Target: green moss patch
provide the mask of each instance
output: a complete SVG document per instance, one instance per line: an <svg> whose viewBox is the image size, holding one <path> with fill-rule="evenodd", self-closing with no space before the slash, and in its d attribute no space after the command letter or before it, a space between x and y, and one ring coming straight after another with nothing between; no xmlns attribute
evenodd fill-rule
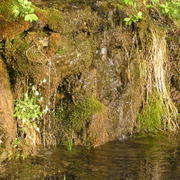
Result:
<svg viewBox="0 0 180 180"><path fill-rule="evenodd" d="M165 112L165 107L163 103L161 98L159 97L157 93L152 93L152 94L149 98L147 103L143 108L141 112L139 114L137 118L138 124L138 128L139 128L141 132L147 132L156 133L162 129L162 122Z"/></svg>
<svg viewBox="0 0 180 180"><path fill-rule="evenodd" d="M102 112L105 107L104 105L95 98L94 97L90 97L82 101L77 104L71 104L73 103L68 104L64 104L57 107L56 112L56 116L58 120L62 121L65 126L69 128L74 130L75 132L79 132L81 129L85 127L86 123L88 123L93 115L97 113Z"/></svg>

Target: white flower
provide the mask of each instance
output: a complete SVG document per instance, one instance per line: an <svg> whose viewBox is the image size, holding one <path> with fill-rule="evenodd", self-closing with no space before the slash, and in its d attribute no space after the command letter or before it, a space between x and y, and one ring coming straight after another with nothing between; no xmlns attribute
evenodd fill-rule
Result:
<svg viewBox="0 0 180 180"><path fill-rule="evenodd" d="M46 83L48 81L44 78L42 81L42 83Z"/></svg>
<svg viewBox="0 0 180 180"><path fill-rule="evenodd" d="M39 127L35 127L35 130L38 132L40 132L40 128Z"/></svg>
<svg viewBox="0 0 180 180"><path fill-rule="evenodd" d="M38 96L39 96L39 92L37 91L35 91L35 95Z"/></svg>
<svg viewBox="0 0 180 180"><path fill-rule="evenodd" d="M35 86L32 86L32 90L35 91L36 90Z"/></svg>
<svg viewBox="0 0 180 180"><path fill-rule="evenodd" d="M42 102L44 98L42 97L40 97L39 101Z"/></svg>
<svg viewBox="0 0 180 180"><path fill-rule="evenodd" d="M49 111L49 109L47 105L43 111L45 114Z"/></svg>
<svg viewBox="0 0 180 180"><path fill-rule="evenodd" d="M22 123L25 123L26 121L26 119L22 119Z"/></svg>
<svg viewBox="0 0 180 180"><path fill-rule="evenodd" d="M0 138L0 144L4 143L3 142Z"/></svg>

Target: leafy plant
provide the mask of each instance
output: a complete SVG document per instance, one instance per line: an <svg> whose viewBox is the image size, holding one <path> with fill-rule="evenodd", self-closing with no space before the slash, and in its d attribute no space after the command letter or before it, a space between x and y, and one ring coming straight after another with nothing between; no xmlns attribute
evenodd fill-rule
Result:
<svg viewBox="0 0 180 180"><path fill-rule="evenodd" d="M17 148L20 144L20 140L17 138L15 138L12 143L12 147L15 148Z"/></svg>
<svg viewBox="0 0 180 180"><path fill-rule="evenodd" d="M69 132L66 138L66 142L65 140L64 144L66 147L68 151L72 151L74 143L73 140L73 132Z"/></svg>
<svg viewBox="0 0 180 180"><path fill-rule="evenodd" d="M140 10L140 13L139 11L137 15L131 15L128 17L124 18L125 24L128 25L132 25L130 24L135 23L142 19L143 19L142 13Z"/></svg>
<svg viewBox="0 0 180 180"><path fill-rule="evenodd" d="M23 97L16 100L15 105L15 111L14 116L19 120L19 124L24 132L25 132L27 127L32 127L36 129L37 131L39 130L37 125L42 117L47 111L43 111L39 103L41 99L40 94L34 86L32 86L24 95Z"/></svg>
<svg viewBox="0 0 180 180"><path fill-rule="evenodd" d="M58 49L56 53L58 55L63 55L65 53L64 49Z"/></svg>
<svg viewBox="0 0 180 180"><path fill-rule="evenodd" d="M27 0L17 0L17 3L13 6L12 10L14 17L15 18L19 17L23 17L25 21L34 22L32 21L37 21L38 19L38 18L34 12L34 8L32 7L32 3Z"/></svg>
<svg viewBox="0 0 180 180"><path fill-rule="evenodd" d="M166 2L159 5L159 6L161 9L163 14L167 14L170 18L179 19L180 19L180 1L168 1Z"/></svg>
<svg viewBox="0 0 180 180"><path fill-rule="evenodd" d="M8 154L8 160L19 159L23 159L23 160L27 158L28 156L28 154L24 152L23 151L22 141L18 138L16 138L12 141L11 145L12 149L9 150L7 156Z"/></svg>
<svg viewBox="0 0 180 180"><path fill-rule="evenodd" d="M136 4L135 0L122 0L124 4L131 6L134 6L135 8Z"/></svg>
<svg viewBox="0 0 180 180"><path fill-rule="evenodd" d="M147 8L151 8L160 9L162 13L169 16L169 18L174 19L180 19L180 1L178 0L173 0L175 1L169 0L168 0L165 2L158 0L149 0L151 1L144 0L145 3Z"/></svg>

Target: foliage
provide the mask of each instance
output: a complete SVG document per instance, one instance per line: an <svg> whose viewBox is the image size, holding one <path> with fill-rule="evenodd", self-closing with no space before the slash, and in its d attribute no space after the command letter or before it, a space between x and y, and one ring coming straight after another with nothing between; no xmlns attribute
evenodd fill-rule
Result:
<svg viewBox="0 0 180 180"><path fill-rule="evenodd" d="M146 7L148 8L152 8L159 9L162 13L163 14L167 15L168 16L170 17L168 18L175 19L180 19L180 1L178 0L165 0L167 1L159 0L153 0L146 2L148 0L145 0Z"/></svg>
<svg viewBox="0 0 180 180"><path fill-rule="evenodd" d="M23 151L22 141L18 138L15 138L11 144L12 145L11 147L12 149L8 151L8 160L19 159L23 159L23 160L27 158L28 156L28 154L24 152Z"/></svg>
<svg viewBox="0 0 180 180"><path fill-rule="evenodd" d="M17 3L13 6L12 10L14 17L15 18L19 17L23 17L25 21L34 22L32 21L37 21L38 19L38 18L34 12L34 8L32 7L32 3L27 0L17 0Z"/></svg>
<svg viewBox="0 0 180 180"><path fill-rule="evenodd" d="M130 6L134 6L135 8L136 4L136 1L134 0L122 0L123 3Z"/></svg>
<svg viewBox="0 0 180 180"><path fill-rule="evenodd" d="M180 1L168 1L166 2L159 5L159 6L161 9L163 14L167 14L170 18L179 19L180 19Z"/></svg>
<svg viewBox="0 0 180 180"><path fill-rule="evenodd" d="M125 24L128 25L132 25L130 24L135 23L142 19L143 19L142 13L140 10L140 13L139 11L137 15L131 15L128 17L124 18Z"/></svg>
<svg viewBox="0 0 180 180"><path fill-rule="evenodd" d="M141 7L145 7L144 9L145 11L145 8L150 8L155 9L164 15L167 15L169 18L174 19L180 19L180 1L178 0L145 0L141 1L133 0L117 0L114 2L113 0L112 2L115 6L126 11L127 11L128 17L124 18L125 24L127 25L131 25L132 23L136 23L141 20L143 19L143 12L146 12L144 11L139 11L143 8ZM127 6L129 7L127 10Z"/></svg>
<svg viewBox="0 0 180 180"><path fill-rule="evenodd" d="M157 93L153 93L149 98L147 104L143 107L142 112L140 112L137 118L138 122L138 128L143 132L148 132L155 133L162 129L162 121L164 116L165 108L163 103L159 96L158 97Z"/></svg>
<svg viewBox="0 0 180 180"><path fill-rule="evenodd" d="M26 131L26 128L31 127L35 128L37 131L39 130L37 124L38 126L39 121L45 113L42 109L39 103L41 100L40 94L34 86L33 86L28 89L28 90L24 95L23 97L16 100L15 105L15 111L14 116L18 119L19 123L19 124L24 132Z"/></svg>
<svg viewBox="0 0 180 180"><path fill-rule="evenodd" d="M74 143L73 140L73 132L68 132L67 136L66 137L66 142L65 140L64 144L66 147L68 151L72 151Z"/></svg>
<svg viewBox="0 0 180 180"><path fill-rule="evenodd" d="M56 53L58 55L64 55L65 52L64 49L58 49Z"/></svg>

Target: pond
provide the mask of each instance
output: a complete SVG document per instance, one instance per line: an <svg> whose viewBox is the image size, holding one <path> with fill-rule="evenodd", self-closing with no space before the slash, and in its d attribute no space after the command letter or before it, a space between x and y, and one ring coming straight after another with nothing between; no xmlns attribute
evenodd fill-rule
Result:
<svg viewBox="0 0 180 180"><path fill-rule="evenodd" d="M177 136L172 138L162 137L131 138L123 142L117 141L110 142L92 149L88 150L82 147L76 147L70 152L65 149L65 147L61 147L51 150L47 150L40 156L23 161L10 162L4 165L2 164L0 168L0 180L60 180L110 180L108 179L117 180L176 180L180 179L180 141Z"/></svg>

